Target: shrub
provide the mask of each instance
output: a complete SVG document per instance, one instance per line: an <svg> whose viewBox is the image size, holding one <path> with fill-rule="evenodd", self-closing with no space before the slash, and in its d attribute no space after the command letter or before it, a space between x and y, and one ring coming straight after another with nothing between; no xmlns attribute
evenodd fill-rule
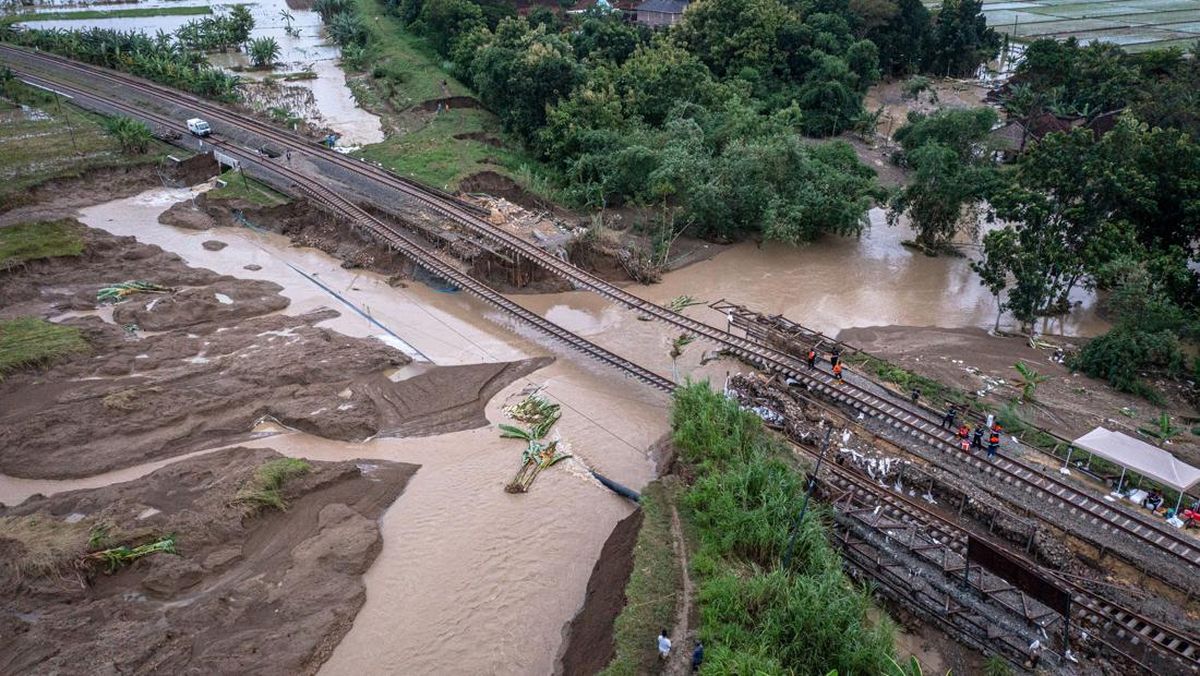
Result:
<svg viewBox="0 0 1200 676"><path fill-rule="evenodd" d="M123 116L105 118L105 128L119 143L123 151L129 154L145 154L149 149L153 136L149 126L138 120Z"/></svg>
<svg viewBox="0 0 1200 676"><path fill-rule="evenodd" d="M1070 362L1070 366L1090 376L1103 379L1118 390L1139 395L1159 405L1163 403L1162 395L1141 379L1140 372L1150 369L1164 369L1171 373L1179 373L1184 362L1178 338L1172 331L1146 332L1132 326L1116 327L1089 342Z"/></svg>
<svg viewBox="0 0 1200 676"><path fill-rule="evenodd" d="M368 31L366 26L358 15L346 12L335 15L329 22L327 29L331 39L339 45L344 47L354 45L361 46L366 44L368 37Z"/></svg>
<svg viewBox="0 0 1200 676"><path fill-rule="evenodd" d="M675 443L696 472L696 481L683 500L701 543L691 560L698 581L700 633L706 645L705 670L717 673L827 673L831 668L843 673L883 673L892 659L892 626L886 621L868 627L866 614L871 605L867 594L851 586L842 572L840 559L825 540L824 509L814 505L797 533L793 558L787 571L778 566L789 536L789 527L804 496L804 479L791 463L788 451L765 431L759 418L702 384L690 384L676 391L672 420Z"/></svg>
<svg viewBox="0 0 1200 676"><path fill-rule="evenodd" d="M265 463L256 470L254 475L238 494L234 500L248 504L248 511L253 513L265 508L272 507L283 511L287 506L280 489L288 480L308 473L312 466L303 460L292 458L278 458Z"/></svg>
<svg viewBox="0 0 1200 676"><path fill-rule="evenodd" d="M249 46L249 53L254 66L259 68L270 67L278 57L280 52L280 48L276 40L271 37L261 37L250 41Z"/></svg>

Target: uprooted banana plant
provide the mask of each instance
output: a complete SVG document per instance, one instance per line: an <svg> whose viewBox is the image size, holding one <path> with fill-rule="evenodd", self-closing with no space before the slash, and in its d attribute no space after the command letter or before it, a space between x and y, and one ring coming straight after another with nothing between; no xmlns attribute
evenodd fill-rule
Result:
<svg viewBox="0 0 1200 676"><path fill-rule="evenodd" d="M176 539L174 533L154 541L132 548L126 545L106 549L87 554L79 559L79 568L88 568L96 564L104 564L110 573L125 565L150 554L161 553L175 554Z"/></svg>
<svg viewBox="0 0 1200 676"><path fill-rule="evenodd" d="M511 493L523 493L528 491L532 483L540 471L570 457L569 453L558 453L558 440L545 443L541 442L561 416L560 406L549 401L538 395L532 395L506 411L513 418L531 425L528 430L513 425L503 424L498 425L502 438L520 439L526 441L526 447L522 454L522 464L515 477L506 485L505 490Z"/></svg>

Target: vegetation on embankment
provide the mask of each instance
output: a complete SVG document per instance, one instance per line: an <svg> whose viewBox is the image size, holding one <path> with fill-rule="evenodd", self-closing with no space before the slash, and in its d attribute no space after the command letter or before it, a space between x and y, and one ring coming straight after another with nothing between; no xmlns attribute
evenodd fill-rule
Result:
<svg viewBox="0 0 1200 676"><path fill-rule="evenodd" d="M674 621L678 593L681 586L679 561L674 547L671 526L671 503L678 497L659 480L648 485L642 492L641 507L644 516L633 554L633 569L625 589L626 605L615 620L613 633L615 656L601 674L605 676L631 676L653 672L658 659L653 638L662 628L671 626Z"/></svg>
<svg viewBox="0 0 1200 676"><path fill-rule="evenodd" d="M36 13L32 12L12 15L0 18L0 23L11 24L26 22L34 22L33 28L37 28L36 22L43 21L104 19L121 18L139 18L157 16L182 16L212 14L211 6L201 5L199 6L170 6L105 10L97 10L57 11Z"/></svg>
<svg viewBox="0 0 1200 676"><path fill-rule="evenodd" d="M54 221L46 221L22 223L12 226L0 228L0 270L28 261L61 256L78 256L83 252L84 244L76 221L72 219L62 219Z"/></svg>
<svg viewBox="0 0 1200 676"><path fill-rule="evenodd" d="M210 64L199 50L220 48L240 44L238 37L243 29L248 34L250 28L242 26L236 35L225 27L229 20L222 18L204 19L182 27L178 36L150 36L138 31L120 31L96 28L72 31L27 29L18 31L7 25L0 25L0 40L17 45L28 47L140 76L155 82L223 102L233 102L239 99L239 77L228 73Z"/></svg>
<svg viewBox="0 0 1200 676"><path fill-rule="evenodd" d="M265 207L273 207L287 203L289 199L263 183L247 176L242 172L231 169L223 173L219 178L226 185L212 189L206 194L209 199L241 199Z"/></svg>
<svg viewBox="0 0 1200 676"><path fill-rule="evenodd" d="M445 189L456 189L463 179L483 171L493 171L509 177L526 189L545 197L554 197L546 179L546 170L505 133L497 117L471 100L472 91L442 67L443 61L426 39L416 35L377 0L346 0L325 3L316 9L325 11L328 22L353 23L363 31L346 31L342 64L350 73L348 83L359 104L384 119L391 132L383 142L367 146L355 155L378 163L399 174ZM439 111L436 101L449 97L455 99Z"/></svg>
<svg viewBox="0 0 1200 676"><path fill-rule="evenodd" d="M166 146L155 141L149 144L147 154L135 155L122 154L121 143L109 133L104 118L75 107L47 92L30 87L19 81L6 69L0 68L0 191L0 212L26 201L29 189L48 180L75 177L99 168L136 165L157 162L169 151Z"/></svg>
<svg viewBox="0 0 1200 676"><path fill-rule="evenodd" d="M871 603L869 595L852 585L842 571L839 557L826 540L828 513L814 504L798 532L789 568L784 569L781 561L788 543L789 527L804 497L804 477L785 447L765 430L759 418L699 382L676 390L672 421L674 442L696 478L681 500L700 543L690 559L698 583L699 635L706 647L704 668L715 673L826 673L833 668L842 673L883 673L894 670L893 628L888 621L872 624L866 615Z"/></svg>
<svg viewBox="0 0 1200 676"><path fill-rule="evenodd" d="M14 370L45 366L68 355L86 351L88 346L79 329L52 323L33 317L19 317L14 319L0 321L0 380Z"/></svg>

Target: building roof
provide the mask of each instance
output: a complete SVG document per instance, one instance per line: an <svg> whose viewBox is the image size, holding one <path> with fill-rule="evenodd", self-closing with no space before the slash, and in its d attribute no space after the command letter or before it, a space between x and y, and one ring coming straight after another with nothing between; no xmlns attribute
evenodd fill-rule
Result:
<svg viewBox="0 0 1200 676"><path fill-rule="evenodd" d="M1024 149L1026 139L1027 131L1021 123L1017 121L1012 121L989 132L989 137L1000 149L1007 150L1020 151Z"/></svg>
<svg viewBox="0 0 1200 676"><path fill-rule="evenodd" d="M1200 469L1181 462L1168 452L1124 434L1099 427L1074 441L1074 445L1184 493L1200 482Z"/></svg>
<svg viewBox="0 0 1200 676"><path fill-rule="evenodd" d="M648 0L636 6L637 11L656 12L670 14L681 14L689 4L688 0Z"/></svg>
<svg viewBox="0 0 1200 676"><path fill-rule="evenodd" d="M1026 121L1025 126L1032 135L1039 140L1043 138L1050 133L1057 132L1065 132L1070 130L1074 126L1071 121L1059 118L1048 112L1043 112L1030 118Z"/></svg>

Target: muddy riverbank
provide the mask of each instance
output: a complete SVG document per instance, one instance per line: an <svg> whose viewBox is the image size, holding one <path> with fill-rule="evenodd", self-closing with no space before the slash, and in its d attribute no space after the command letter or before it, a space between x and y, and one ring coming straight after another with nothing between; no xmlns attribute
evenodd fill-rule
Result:
<svg viewBox="0 0 1200 676"><path fill-rule="evenodd" d="M254 509L240 497L257 481L254 474L281 457L270 450L235 448L178 462L132 482L30 500L17 507L0 509L0 548L4 553L0 584L5 600L0 626L6 638L0 645L0 670L9 673L199 671L220 673L313 674L348 629L366 594L361 577L380 551L379 515L394 501L417 468L412 465L378 462L311 463L304 474L285 481L281 492L288 510ZM157 542L174 533L174 552L153 553L126 564L99 563L82 568L88 552L125 544L132 546Z"/></svg>
<svg viewBox="0 0 1200 676"><path fill-rule="evenodd" d="M310 248L293 246L284 236L243 227L195 231L157 223L165 208L192 195L188 190L159 189L81 210L80 221L118 236L135 236L214 274L276 285L287 306L264 317L287 323L334 306L338 313L320 314L310 328L396 347L416 364L384 373L396 385L410 387L409 403L424 405L459 382L469 382L471 421L446 434L441 426L431 436L377 437L365 443L338 440L268 424L248 428L246 446L276 448L289 455L327 461L361 458L421 465L422 469L380 521L383 542L377 562L365 574L366 602L323 670L330 674L384 670L418 673L473 673L543 673L553 668L563 627L582 605L590 572L611 529L632 512L627 502L601 487L586 471L591 466L625 484L639 487L654 476L654 465L646 450L665 430L667 399L597 364L582 360L462 294L443 293L415 282L393 287L385 275L343 267L342 261ZM552 434L575 457L542 474L527 495L509 495L502 488L519 467L522 445L497 435L493 425L507 420L501 409L535 386L564 407L564 415ZM11 505L35 493L49 494L141 476L168 465L160 460L72 481L0 479L0 500ZM493 375L480 370L473 381L452 367L486 364ZM510 362L528 365L517 371L496 365ZM546 365L546 356L571 356ZM204 247L215 239L226 247ZM664 353L657 363L669 369Z"/></svg>

